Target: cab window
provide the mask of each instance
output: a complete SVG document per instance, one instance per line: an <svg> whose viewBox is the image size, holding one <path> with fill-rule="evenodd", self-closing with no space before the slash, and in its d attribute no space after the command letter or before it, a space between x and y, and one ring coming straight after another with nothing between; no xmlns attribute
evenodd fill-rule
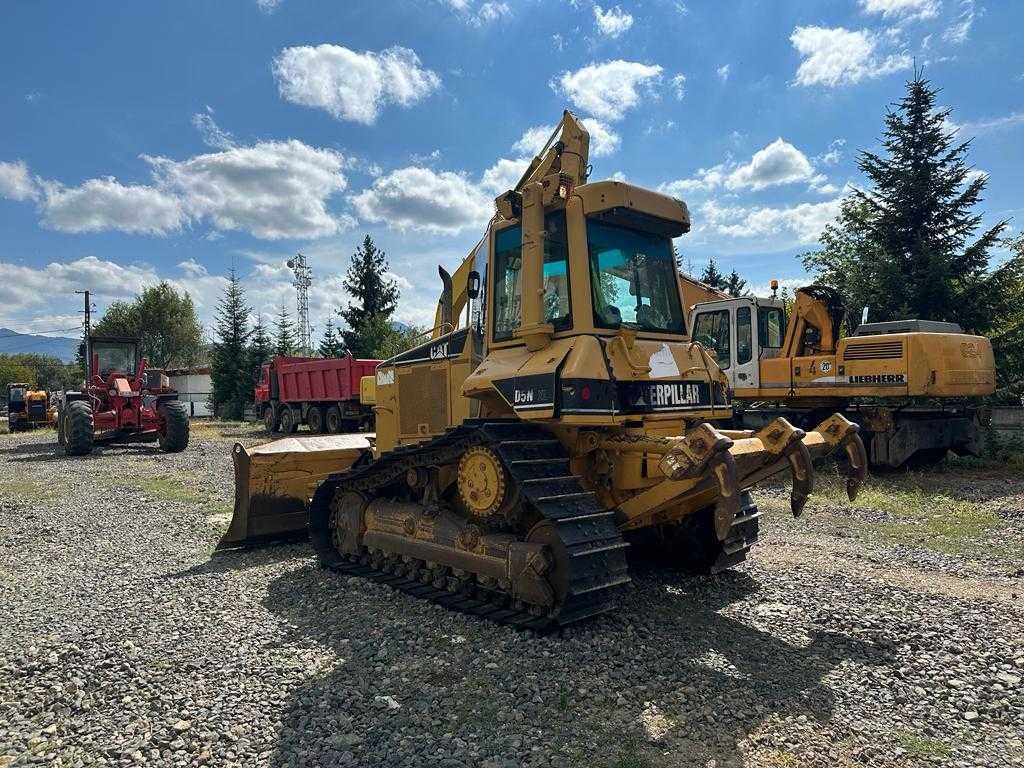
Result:
<svg viewBox="0 0 1024 768"><path fill-rule="evenodd" d="M520 280L522 239L521 225L515 225L495 232L494 319L493 335L495 341L511 340L514 330L520 325L521 307L521 284Z"/></svg>
<svg viewBox="0 0 1024 768"><path fill-rule="evenodd" d="M545 229L543 273L544 290L544 321L550 323L556 331L571 328L571 311L568 268L568 242L565 211L556 211L545 216Z"/></svg>
<svg viewBox="0 0 1024 768"><path fill-rule="evenodd" d="M701 313L697 318L694 329L693 340L702 344L716 353L720 369L727 369L730 365L731 358L730 327L729 311L726 309L716 311Z"/></svg>
<svg viewBox="0 0 1024 768"><path fill-rule="evenodd" d="M753 356L752 341L752 332L751 309L747 306L737 308L736 313L737 335L737 364L740 365L750 362Z"/></svg>
<svg viewBox="0 0 1024 768"><path fill-rule="evenodd" d="M764 357L775 357L782 346L785 334L785 318L783 310L778 307L763 307L758 307L758 332L759 344Z"/></svg>

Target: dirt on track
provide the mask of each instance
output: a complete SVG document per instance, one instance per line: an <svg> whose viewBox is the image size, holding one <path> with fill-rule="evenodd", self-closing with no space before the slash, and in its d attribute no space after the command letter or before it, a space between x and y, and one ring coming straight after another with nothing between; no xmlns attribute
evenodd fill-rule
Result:
<svg viewBox="0 0 1024 768"><path fill-rule="evenodd" d="M303 544L210 557L231 510L231 442L259 442L251 428L197 425L187 452L168 456L149 446L109 447L82 459L65 458L55 450L52 431L0 437L0 765L461 766L577 766L1024 765L1024 479L1019 471L989 467L882 478L859 505L843 504L828 482L800 521L787 517L784 488L764 489L761 541L746 564L717 578L689 579L673 573L638 573L620 612L542 638L443 610L374 584L321 571Z"/></svg>

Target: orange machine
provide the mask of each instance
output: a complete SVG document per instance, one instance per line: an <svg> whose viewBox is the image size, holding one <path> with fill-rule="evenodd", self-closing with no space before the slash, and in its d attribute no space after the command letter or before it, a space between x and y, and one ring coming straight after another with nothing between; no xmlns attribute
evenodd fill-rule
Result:
<svg viewBox="0 0 1024 768"><path fill-rule="evenodd" d="M737 408L737 417L747 427L782 415L797 424L811 424L819 414L838 410L863 427L872 464L897 468L912 459L917 461L938 460L951 450L960 454L975 454L980 450L987 413L977 400L995 391L995 370L991 342L985 337L967 334L956 324L922 320L909 320L861 324L846 338L841 333L846 314L841 297L833 288L813 285L798 290L788 316L782 300L745 297L700 301L691 312L692 338L714 351L729 377Z"/></svg>

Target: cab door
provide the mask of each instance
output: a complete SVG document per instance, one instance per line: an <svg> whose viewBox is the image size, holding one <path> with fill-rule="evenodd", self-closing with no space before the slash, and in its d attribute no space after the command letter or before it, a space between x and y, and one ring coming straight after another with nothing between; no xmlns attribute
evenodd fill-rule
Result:
<svg viewBox="0 0 1024 768"><path fill-rule="evenodd" d="M740 299L733 306L734 363L731 367L730 379L734 390L740 390L758 387L760 383L759 368L758 326L755 305L748 299Z"/></svg>

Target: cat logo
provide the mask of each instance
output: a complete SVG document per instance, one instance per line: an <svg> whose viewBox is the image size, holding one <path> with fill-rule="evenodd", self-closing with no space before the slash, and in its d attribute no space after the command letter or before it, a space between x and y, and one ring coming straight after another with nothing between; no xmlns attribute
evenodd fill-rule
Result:
<svg viewBox="0 0 1024 768"><path fill-rule="evenodd" d="M393 385L395 378L395 372L393 368L385 370L378 370L376 374L376 381L377 385L382 386Z"/></svg>
<svg viewBox="0 0 1024 768"><path fill-rule="evenodd" d="M448 342L444 342L430 347L430 358L434 360L439 359L444 359L448 357Z"/></svg>

